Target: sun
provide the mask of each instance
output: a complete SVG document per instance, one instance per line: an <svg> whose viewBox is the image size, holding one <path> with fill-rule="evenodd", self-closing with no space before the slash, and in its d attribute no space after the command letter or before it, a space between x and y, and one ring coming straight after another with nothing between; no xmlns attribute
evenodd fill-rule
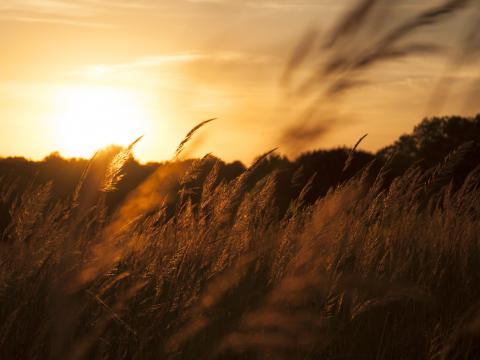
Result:
<svg viewBox="0 0 480 360"><path fill-rule="evenodd" d="M126 146L141 135L145 135L147 123L146 110L139 95L126 89L102 86L73 86L62 90L57 93L57 113L54 117L59 150L62 155L68 157L90 157L99 149L112 144Z"/></svg>

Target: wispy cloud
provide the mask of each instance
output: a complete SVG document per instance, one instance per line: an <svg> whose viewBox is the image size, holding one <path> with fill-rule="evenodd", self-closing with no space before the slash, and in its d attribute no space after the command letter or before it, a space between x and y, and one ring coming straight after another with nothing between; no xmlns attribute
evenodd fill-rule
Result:
<svg viewBox="0 0 480 360"><path fill-rule="evenodd" d="M196 3L232 5L234 4L237 5L241 4L247 7L256 8L273 9L275 10L286 9L303 8L325 6L344 6L344 4L339 5L337 2L329 0L186 0L191 3ZM352 1L349 0L345 2Z"/></svg>
<svg viewBox="0 0 480 360"><path fill-rule="evenodd" d="M38 14L43 15L64 15L74 17L81 17L95 15L94 7L90 6L82 2L76 2L61 0L11 0L6 2L2 2L0 5L0 11L4 12L8 12L12 14L17 13L28 13L32 15Z"/></svg>
<svg viewBox="0 0 480 360"><path fill-rule="evenodd" d="M167 16L180 15L192 16L192 9L198 10L196 6L202 4L217 5L228 10L236 11L239 7L274 12L281 10L299 10L317 7L342 7L332 0L206 0L0 0L0 19L11 21L32 22L39 22L77 26L109 27L113 25L99 22L98 18L106 19L111 14L116 12L147 11ZM205 16L200 11L197 16Z"/></svg>
<svg viewBox="0 0 480 360"><path fill-rule="evenodd" d="M75 1L67 0L8 0L0 3L0 19L10 21L48 23L75 26L97 27L102 28L111 28L113 25L97 21L97 17L116 9L150 9L152 5L144 1L120 0L79 0Z"/></svg>
<svg viewBox="0 0 480 360"><path fill-rule="evenodd" d="M92 5L100 7L113 8L138 9L151 9L157 7L155 2L144 0L145 1L139 0L83 0L82 2L88 5Z"/></svg>
<svg viewBox="0 0 480 360"><path fill-rule="evenodd" d="M164 54L158 55L144 56L133 60L129 62L110 64L94 64L83 67L80 72L88 77L95 77L118 72L132 70L137 70L160 67L164 65L174 65L196 61L205 58L205 54L191 52L191 53Z"/></svg>
<svg viewBox="0 0 480 360"><path fill-rule="evenodd" d="M251 64L256 63L264 63L271 60L271 57L266 55L246 53L242 52L221 51L213 53L199 52L188 52L168 54L163 54L146 56L135 59L129 62L117 64L98 64L90 65L83 69L83 73L91 74L96 72L103 73L113 72L123 70L160 67L167 65L177 65L181 64L201 61L220 62L243 62Z"/></svg>
<svg viewBox="0 0 480 360"><path fill-rule="evenodd" d="M12 14L8 15L0 16L0 20L12 21L28 23L43 23L65 25L70 26L81 27L102 28L104 29L115 28L115 26L111 24L98 22L77 20L73 19L61 18L34 16Z"/></svg>

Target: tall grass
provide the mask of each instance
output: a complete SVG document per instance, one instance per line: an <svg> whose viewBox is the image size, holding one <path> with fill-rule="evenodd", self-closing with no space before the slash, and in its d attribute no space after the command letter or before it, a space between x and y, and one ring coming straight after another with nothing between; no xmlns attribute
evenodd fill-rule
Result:
<svg viewBox="0 0 480 360"><path fill-rule="evenodd" d="M179 184L189 184L188 178L203 171L207 174L199 188L170 189L170 195L176 202L173 214L167 214L164 201L149 205L149 211L132 218L124 218L121 211L108 216L98 191L94 204L78 219L71 210L72 202L56 203L49 196L49 184L28 188L15 204L6 242L0 246L0 352L3 358L245 358L303 359L374 358L475 358L478 354L480 279L479 267L480 193L478 178L480 167L474 170L458 190L449 186L449 168L464 155L459 151L450 156L432 172L423 173L413 168L386 187L384 179L389 170L387 165L373 178L368 168L349 181L337 187L311 205L304 204L301 194L284 214L279 210L275 193L278 175L274 172L247 186L262 159L229 183L218 181L218 159L211 156L198 160L187 171L174 171ZM5 183L1 194L7 194L11 183Z"/></svg>
<svg viewBox="0 0 480 360"><path fill-rule="evenodd" d="M479 2L471 0L428 0L416 3L400 0L357 0L331 28L321 33L315 28L309 29L294 50L286 64L281 83L285 90L287 103L295 104L295 122L288 125L281 134L279 140L283 147L294 153L309 146L346 120L341 105L353 91L367 87L383 80L382 65L396 63L419 56L427 63L448 63L443 73L433 74L439 78L433 86L429 102L426 106L427 115L440 113L452 92L460 70L466 68L478 73L474 69L478 66L480 45ZM472 84L467 86L465 106L471 105L478 96L476 75L472 75Z"/></svg>

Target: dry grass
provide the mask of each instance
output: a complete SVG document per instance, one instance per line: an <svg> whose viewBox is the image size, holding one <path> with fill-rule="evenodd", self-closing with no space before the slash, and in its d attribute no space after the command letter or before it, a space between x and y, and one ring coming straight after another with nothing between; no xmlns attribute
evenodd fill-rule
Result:
<svg viewBox="0 0 480 360"><path fill-rule="evenodd" d="M258 162L231 183L218 182L217 160L210 156L197 161L183 176L189 176L203 168L211 169L200 189L179 189L174 215L168 217L161 202L143 216L126 219L116 214L105 218L100 190L96 202L79 220L71 210L71 202L54 204L48 197L49 185L28 189L15 206L7 243L1 245L0 282L0 349L5 358L276 358L400 358L452 358L478 355L478 303L480 299L479 276L480 193L477 168L455 193L449 185L448 169L463 154L459 150L428 176L412 169L385 188L383 181L387 166L373 179L365 171L308 207L300 197L282 217L275 204L276 172L257 182L253 188L246 187L247 179L255 175ZM192 202L186 194L193 190L199 195L199 202Z"/></svg>
<svg viewBox="0 0 480 360"><path fill-rule="evenodd" d="M440 59L449 63L443 74L438 74L439 78L438 83L433 87L430 102L427 106L428 114L441 113L442 107L448 100L459 71L463 68L468 67L473 70L478 65L480 50L479 2L471 0L426 0L415 5L401 0L359 0L334 24L333 28L322 33L315 29L309 29L294 50L286 64L282 80L288 103L293 103L296 107L294 124L287 127L280 137L279 144L293 152L303 150L313 142L317 141L339 126L346 116L340 109L343 101L356 90L380 81L382 65L400 61L414 57L422 57L428 62ZM473 104L478 95L478 80L468 93L465 105ZM458 36L452 21L462 23L462 30ZM402 15L409 5L408 16Z"/></svg>

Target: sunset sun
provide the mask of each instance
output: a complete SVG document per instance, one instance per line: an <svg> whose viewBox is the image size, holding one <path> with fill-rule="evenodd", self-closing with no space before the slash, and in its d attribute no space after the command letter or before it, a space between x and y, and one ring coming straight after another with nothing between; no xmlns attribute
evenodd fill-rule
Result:
<svg viewBox="0 0 480 360"><path fill-rule="evenodd" d="M141 135L145 134L147 121L146 112L137 94L121 89L109 87L80 86L67 89L58 94L58 103L57 114L55 118L59 149L62 155L72 157L87 157L92 155L96 150L112 144L125 146Z"/></svg>

